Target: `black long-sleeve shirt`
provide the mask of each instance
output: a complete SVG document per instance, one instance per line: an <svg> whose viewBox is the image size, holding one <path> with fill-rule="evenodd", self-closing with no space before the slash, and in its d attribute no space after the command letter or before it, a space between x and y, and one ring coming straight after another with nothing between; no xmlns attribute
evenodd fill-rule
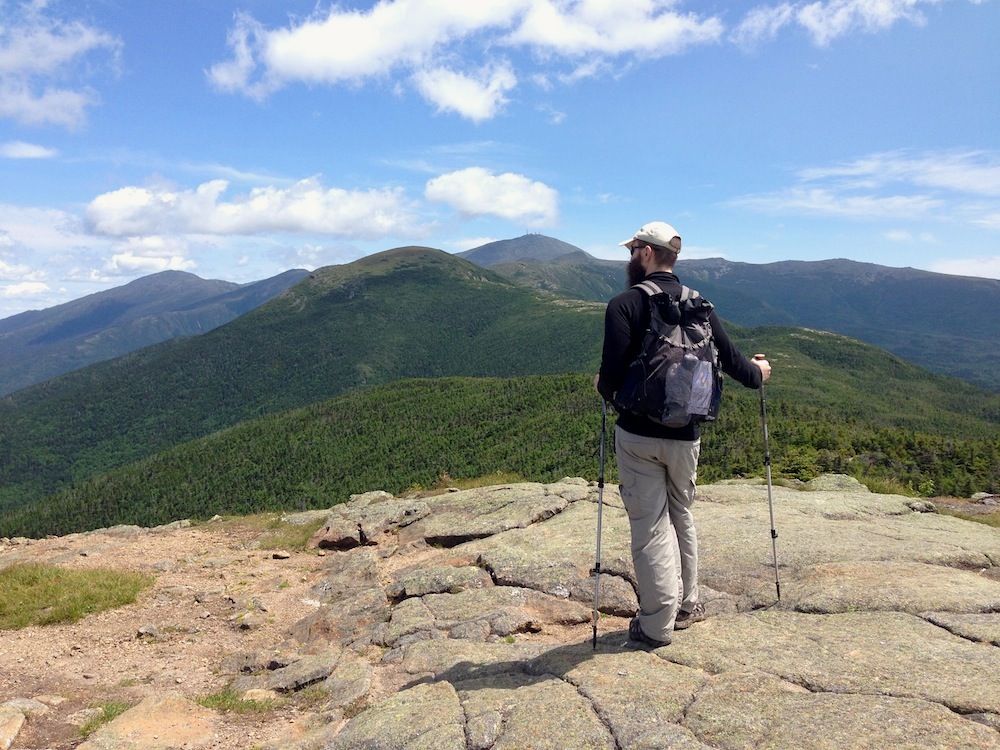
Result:
<svg viewBox="0 0 1000 750"><path fill-rule="evenodd" d="M631 288L611 299L608 305L605 317L605 330L598 390L605 400L613 402L615 394L623 382L628 367L639 353L650 318L647 292L640 289ZM762 380L762 373L731 341L720 319L713 309L710 320L722 371L748 388L759 388ZM700 435L700 425L694 422L682 428L669 428L636 414L624 412L618 416L618 426L632 434L681 440L696 440ZM660 271L650 274L647 279L654 282L664 291L675 296L680 295L683 286L674 273Z"/></svg>

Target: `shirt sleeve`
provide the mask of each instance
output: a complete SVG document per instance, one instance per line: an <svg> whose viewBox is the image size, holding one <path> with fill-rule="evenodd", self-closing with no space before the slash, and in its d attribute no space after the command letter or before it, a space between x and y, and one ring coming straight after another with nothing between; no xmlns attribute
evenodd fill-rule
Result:
<svg viewBox="0 0 1000 750"><path fill-rule="evenodd" d="M605 328L598 390L604 399L611 402L622 383L629 365L636 356L641 345L642 333L641 329L636 335L636 308L642 304L641 291L634 291L617 296L609 303L605 313Z"/></svg>
<svg viewBox="0 0 1000 750"><path fill-rule="evenodd" d="M740 351L729 337L721 320L713 309L710 318L714 339L718 350L720 363L724 372L739 383L748 388L759 388L762 381L762 371L744 355Z"/></svg>

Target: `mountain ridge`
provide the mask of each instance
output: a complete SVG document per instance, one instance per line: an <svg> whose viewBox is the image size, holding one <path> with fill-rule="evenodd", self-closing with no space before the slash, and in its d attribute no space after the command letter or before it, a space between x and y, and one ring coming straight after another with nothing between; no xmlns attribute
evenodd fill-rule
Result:
<svg viewBox="0 0 1000 750"><path fill-rule="evenodd" d="M718 258L688 259L682 255L677 270L682 279L714 302L727 320L746 326L774 325L797 326L834 331L874 344L931 369L1000 393L1000 361L992 344L1000 335L1000 282L996 280L941 274L910 268L895 268L841 258L816 261L794 260L755 264ZM619 261L599 259L569 243L537 233L488 243L454 255L495 272L515 284L571 299L605 302L625 287L625 256ZM52 315L57 309L24 313L0 321L0 395L94 361L83 354L112 339L118 347L100 355L103 360L176 335L198 335L226 319L185 325L176 321L186 313L184 308L155 320L143 320L144 327L156 330L142 338L99 327L102 320L117 313L114 300L102 309L91 310L90 341L78 339L77 349L59 369L41 370L24 357L23 341L19 351L11 350L11 325L43 315ZM87 320L62 322L64 329L43 331L32 339L37 346L71 332L73 325L86 327ZM5 378L5 371L20 372L19 379ZM308 271L290 271L299 278L306 278ZM358 269L373 269L360 259ZM228 319L243 309L226 311ZM22 371L33 368L27 377Z"/></svg>
<svg viewBox="0 0 1000 750"><path fill-rule="evenodd" d="M1000 393L1000 357L994 344L1000 337L1000 280L942 274L910 268L895 268L845 259L813 261L790 260L758 265L719 258L687 259L682 252L675 269L680 279L712 301L726 320L750 327L774 325L798 326L840 333L882 347L912 362ZM502 252L470 251L470 259L484 263L519 284L573 298L605 302L625 287L626 256L620 262L595 258L578 248L554 257L536 234L503 242ZM531 256L534 247L544 248L537 259Z"/></svg>
<svg viewBox="0 0 1000 750"><path fill-rule="evenodd" d="M306 276L308 271L294 269L270 278L247 284L205 279L183 271L166 271L141 277L120 287L90 295L42 311L29 311L0 320L0 396L94 363L114 358L144 347L177 337L201 334L224 324L279 294Z"/></svg>

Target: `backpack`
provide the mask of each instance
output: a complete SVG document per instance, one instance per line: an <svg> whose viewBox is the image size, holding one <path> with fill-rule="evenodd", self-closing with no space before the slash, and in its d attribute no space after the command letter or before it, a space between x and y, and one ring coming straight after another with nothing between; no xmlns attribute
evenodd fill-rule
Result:
<svg viewBox="0 0 1000 750"><path fill-rule="evenodd" d="M635 413L668 427L683 427L693 422L713 421L717 418L722 389L722 377L717 350L712 335L710 316L714 306L696 291L683 286L680 297L674 297L664 292L653 282L645 281L636 285L648 295L650 319L639 354L629 366L622 384L615 395L614 404L619 410Z"/></svg>

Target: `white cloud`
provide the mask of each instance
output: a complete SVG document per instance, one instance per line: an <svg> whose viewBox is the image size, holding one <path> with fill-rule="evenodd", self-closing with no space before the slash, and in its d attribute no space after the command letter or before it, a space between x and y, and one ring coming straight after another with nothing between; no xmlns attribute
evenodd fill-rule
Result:
<svg viewBox="0 0 1000 750"><path fill-rule="evenodd" d="M30 266L19 262L9 263L0 258L0 280L9 281L41 281L45 276L44 272L33 270ZM0 243L0 248L4 244Z"/></svg>
<svg viewBox="0 0 1000 750"><path fill-rule="evenodd" d="M786 2L771 6L760 6L752 9L729 34L730 39L741 46L750 47L773 40L781 30L788 26L796 25L807 32L817 46L825 46L837 38L854 32L873 33L889 29L901 20L921 25L927 22L919 6L940 4L943 0L816 0L818 1L792 4Z"/></svg>
<svg viewBox="0 0 1000 750"><path fill-rule="evenodd" d="M1000 154L984 151L921 152L897 151L872 154L839 164L803 169L798 172L799 184L766 194L744 196L732 201L733 205L769 212L857 218L926 218L1000 228L1000 215L995 210L996 203L992 199L1000 195ZM905 229L886 230L886 237L896 240Z"/></svg>
<svg viewBox="0 0 1000 750"><path fill-rule="evenodd" d="M552 53L568 57L577 57L594 54L613 56L627 54L645 58L659 58L684 52L693 46L714 42L722 36L724 26L716 17L701 18L694 13L681 14L673 10L676 2L668 0L580 0L573 2L554 0L537 0L530 3L520 23L504 40L509 44L526 45L535 51Z"/></svg>
<svg viewBox="0 0 1000 750"><path fill-rule="evenodd" d="M367 12L332 8L325 14L318 13L289 28L269 30L246 13L239 15L227 41L234 54L231 60L213 66L209 72L210 80L224 91L237 91L261 98L292 81L333 84L354 83L371 78L381 78L398 68L420 70L431 57L436 49L463 40L478 31L509 24L526 0L497 3L472 3L459 0L389 0L377 4Z"/></svg>
<svg viewBox="0 0 1000 750"><path fill-rule="evenodd" d="M817 45L824 46L834 39L853 31L875 32L889 28L902 19L921 24L925 21L918 9L919 4L936 3L941 0L829 0L825 2L814 2L799 8L796 14L796 21L808 31Z"/></svg>
<svg viewBox="0 0 1000 750"><path fill-rule="evenodd" d="M56 150L38 145L19 141L10 141L0 145L0 158L17 159L34 159L51 158L59 155Z"/></svg>
<svg viewBox="0 0 1000 750"><path fill-rule="evenodd" d="M323 187L316 177L300 181L289 188L259 187L227 201L222 198L229 184L225 179L206 182L193 189L176 190L167 186L145 187L130 186L98 196L91 201L85 212L94 231L109 236L132 236L178 234L250 235L263 233L318 234L367 239L378 239L388 235L420 235L422 230L412 208L399 188L359 191Z"/></svg>
<svg viewBox="0 0 1000 750"><path fill-rule="evenodd" d="M184 256L187 250L186 243L178 239L150 236L139 238L131 238L121 245L106 264L105 269L109 274L130 276L139 273L146 274L169 270L193 270L198 264Z"/></svg>
<svg viewBox="0 0 1000 750"><path fill-rule="evenodd" d="M222 91L242 94L261 100L290 83L358 86L374 81L399 94L408 80L438 109L481 121L497 115L505 92L519 79L531 79L545 87L601 75L623 75L635 63L683 54L696 47L718 43L728 35L720 17L698 10L682 11L683 0L494 0L486 3L463 0L382 0L366 11L335 5L279 28L268 28L247 13L240 13L228 35L230 58L211 67L208 79ZM902 21L924 24L921 6L940 4L946 0L809 0L754 7L729 32L728 39L746 48L774 40L784 29L795 26L809 34L816 45L824 46L844 34L881 32ZM497 50L528 52L517 64L529 71L506 66L502 75L483 76Z"/></svg>
<svg viewBox="0 0 1000 750"><path fill-rule="evenodd" d="M931 264L929 270L939 273L984 278L1000 279L1000 256L987 256L978 258L956 259L943 259Z"/></svg>
<svg viewBox="0 0 1000 750"><path fill-rule="evenodd" d="M51 291L51 288L45 282L33 282L30 281L0 286L0 297L8 299L22 299L38 297Z"/></svg>
<svg viewBox="0 0 1000 750"><path fill-rule="evenodd" d="M752 9L737 26L730 33L729 38L741 47L753 47L761 43L773 41L782 29L794 21L795 9L791 4L784 3L773 7L762 6Z"/></svg>
<svg viewBox="0 0 1000 750"><path fill-rule="evenodd" d="M35 92L29 85L20 81L0 79L0 118L12 118L26 125L39 125L48 123L73 128L79 126L86 118L86 109L97 103L97 97L88 91L80 92L65 89L47 90L42 93Z"/></svg>
<svg viewBox="0 0 1000 750"><path fill-rule="evenodd" d="M935 244L937 241L935 236L929 232L920 232L915 236L912 232L905 230L888 230L883 235L889 240L893 242L908 243L912 243L916 241L929 244Z"/></svg>
<svg viewBox="0 0 1000 750"><path fill-rule="evenodd" d="M903 230L891 230L885 233L885 237L890 241L904 243L911 242L913 238L910 232Z"/></svg>
<svg viewBox="0 0 1000 750"><path fill-rule="evenodd" d="M260 100L291 82L356 85L366 81L387 82L392 89L399 85L391 77L398 74L412 81L423 95L438 108L478 120L494 117L503 102L503 94L515 85L519 74L508 65L491 65L486 57L498 48L527 49L537 61L572 62L575 75L593 75L609 66L601 58L657 58L686 51L689 47L718 41L724 30L718 18L673 11L678 0L505 0L501 2L468 2L464 0L384 0L365 12L336 6L281 29L268 29L250 15L240 13L227 38L232 57L210 68L209 80L222 91L238 92Z"/></svg>
<svg viewBox="0 0 1000 750"><path fill-rule="evenodd" d="M989 228L1000 230L1000 212L986 214L972 221L972 223Z"/></svg>
<svg viewBox="0 0 1000 750"><path fill-rule="evenodd" d="M437 106L438 111L453 111L475 122L491 119L507 101L504 95L516 86L518 80L508 65L503 65L483 69L472 76L442 68L418 71L414 77L418 89L426 99Z"/></svg>
<svg viewBox="0 0 1000 750"><path fill-rule="evenodd" d="M1000 197L1000 154L983 151L961 151L913 153L905 151L897 151L872 154L840 165L807 169L799 173L804 180L840 179L847 183L860 186L875 186L898 182L989 197Z"/></svg>
<svg viewBox="0 0 1000 750"><path fill-rule="evenodd" d="M499 48L524 49L542 69L529 73L533 80L570 82L611 70L622 71L622 58L639 60L658 59L722 40L727 31L719 17L680 9L681 0L507 0L487 3L458 0L383 0L364 12L335 6L280 28L269 29L247 13L239 13L227 39L232 57L211 67L208 79L222 91L241 93L260 100L292 82L333 85L380 81L398 90L397 73L412 80L426 97L440 109L475 119L493 117L498 110L497 90L484 82L482 72L488 65L480 56ZM820 0L755 7L729 33L729 39L745 47L772 40L785 28L794 25L806 31L820 47L848 33L884 31L899 22L925 23L920 5L937 4L945 0ZM488 102L471 108L457 106L450 90L474 84ZM507 68L511 82L522 76ZM505 87L493 74L489 82ZM570 72L557 68L569 62Z"/></svg>
<svg viewBox="0 0 1000 750"><path fill-rule="evenodd" d="M0 203L0 244L10 246L22 251L29 249L39 252L63 251L95 244L93 238L87 236L78 217L69 212L48 208L24 207Z"/></svg>
<svg viewBox="0 0 1000 750"><path fill-rule="evenodd" d="M543 114L550 123L554 125L558 125L565 121L566 117L566 112L558 110L548 104L540 104L536 109Z"/></svg>
<svg viewBox="0 0 1000 750"><path fill-rule="evenodd" d="M499 240L500 238L490 236L485 238L485 237L458 238L448 243L448 247L452 248L452 252L462 252L483 246Z"/></svg>
<svg viewBox="0 0 1000 750"><path fill-rule="evenodd" d="M233 56L231 60L214 65L208 72L209 81L222 91L229 92L241 92L253 98L261 99L281 86L262 82L251 83L251 78L258 64L254 56L259 53L262 38L266 37L266 32L261 24L247 14L239 12L236 16L236 26L227 34L227 44L231 48Z"/></svg>
<svg viewBox="0 0 1000 750"><path fill-rule="evenodd" d="M424 189L427 200L448 203L465 217L474 217L492 215L533 228L552 227L558 220L558 192L541 182L534 181L522 175L510 173L495 175L482 167L472 167L440 176L429 181Z"/></svg>
<svg viewBox="0 0 1000 750"><path fill-rule="evenodd" d="M773 213L787 213L860 219L883 218L918 218L926 215L942 205L943 201L924 195L849 195L818 188L808 189L795 187L786 190L764 195L746 196L732 200L732 205Z"/></svg>
<svg viewBox="0 0 1000 750"><path fill-rule="evenodd" d="M91 74L90 64L95 53L104 52L110 54L114 68L122 43L111 34L76 20L63 20L48 13L47 2L4 4L5 23L0 24L0 118L11 118L28 125L49 123L74 128L84 121L87 108L97 102L97 96L84 81L74 80Z"/></svg>
<svg viewBox="0 0 1000 750"><path fill-rule="evenodd" d="M282 269L295 268L302 268L313 269L323 266L348 263L357 259L361 254L356 246L351 243L345 241L331 244L315 244L307 242L297 246L290 246L273 249L269 254L279 264Z"/></svg>

